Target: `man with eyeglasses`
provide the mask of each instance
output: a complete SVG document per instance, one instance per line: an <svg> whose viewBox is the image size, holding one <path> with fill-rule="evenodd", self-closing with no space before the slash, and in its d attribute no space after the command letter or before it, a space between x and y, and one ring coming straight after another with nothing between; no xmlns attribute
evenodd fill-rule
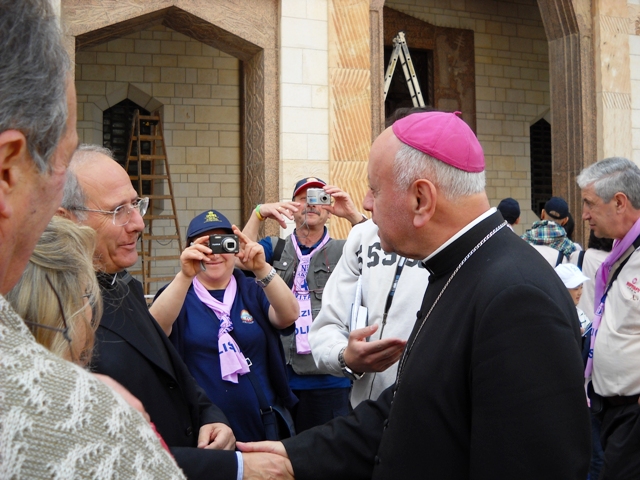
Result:
<svg viewBox="0 0 640 480"><path fill-rule="evenodd" d="M149 198L139 198L126 172L112 157L108 149L92 145L79 145L70 162L60 214L95 229L97 233L94 261L103 297L104 313L97 331L94 358L91 366L93 371L107 375L119 382L140 400L180 466L189 478L237 479L242 477L242 463L240 454L234 453L235 438L224 415L209 399L190 374L174 348L147 309L141 284L125 270L135 264L138 257L136 243L144 228L143 216L149 205Z"/></svg>

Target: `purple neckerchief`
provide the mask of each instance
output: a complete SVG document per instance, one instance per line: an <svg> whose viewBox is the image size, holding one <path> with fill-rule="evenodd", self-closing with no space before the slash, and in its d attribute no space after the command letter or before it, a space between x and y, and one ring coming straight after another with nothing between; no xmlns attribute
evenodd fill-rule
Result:
<svg viewBox="0 0 640 480"><path fill-rule="evenodd" d="M225 290L223 303L214 298L196 277L193 278L193 282L194 290L199 299L203 303L213 311L220 321L218 336L218 344L222 379L229 382L238 383L238 374L243 375L249 372L249 368L246 360L240 349L235 341L229 333L233 329L233 325L230 316L232 306L236 296L237 288L237 282L232 274L230 281Z"/></svg>
<svg viewBox="0 0 640 480"><path fill-rule="evenodd" d="M591 376L593 368L593 356L596 337L604 311L606 298L605 292L610 273L613 266L629 248L640 234L640 219L637 220L629 231L620 241L616 240L611 252L597 270L595 277L595 299L600 299L599 303L595 305L595 314L592 323L592 329L590 343L590 348L585 369L585 379Z"/></svg>
<svg viewBox="0 0 640 480"><path fill-rule="evenodd" d="M331 239L328 233L325 233L324 240L312 251L306 255L302 255L296 238L292 238L292 242L299 261L294 279L292 290L299 304L300 310L300 317L295 321L296 349L298 354L307 354L311 353L308 337L308 333L312 322L312 312L310 298L310 294L306 279L311 259L314 254L318 251Z"/></svg>

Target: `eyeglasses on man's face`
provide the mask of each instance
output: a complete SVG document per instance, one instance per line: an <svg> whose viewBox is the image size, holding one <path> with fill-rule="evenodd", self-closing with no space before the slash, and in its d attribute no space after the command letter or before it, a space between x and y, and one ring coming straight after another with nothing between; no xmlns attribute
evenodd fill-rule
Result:
<svg viewBox="0 0 640 480"><path fill-rule="evenodd" d="M142 217L146 214L149 204L149 200L148 196L143 198L139 198L135 200L130 204L120 205L112 211L101 210L97 209L91 209L84 207L74 207L71 209L75 210L91 212L107 215L112 215L112 221L115 226L123 226L129 223L133 211L137 210Z"/></svg>

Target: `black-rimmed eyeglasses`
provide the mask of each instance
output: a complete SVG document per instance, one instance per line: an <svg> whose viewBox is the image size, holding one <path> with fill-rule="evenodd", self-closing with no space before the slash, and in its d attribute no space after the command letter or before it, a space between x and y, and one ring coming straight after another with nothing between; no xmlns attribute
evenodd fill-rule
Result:
<svg viewBox="0 0 640 480"><path fill-rule="evenodd" d="M107 215L112 215L112 221L115 226L123 226L129 223L131 217L131 213L136 209L142 217L146 214L149 204L149 200L148 196L143 198L139 198L135 200L130 204L123 205L119 206L112 211L101 210L97 209L92 209L81 206L70 208L73 210L92 212Z"/></svg>

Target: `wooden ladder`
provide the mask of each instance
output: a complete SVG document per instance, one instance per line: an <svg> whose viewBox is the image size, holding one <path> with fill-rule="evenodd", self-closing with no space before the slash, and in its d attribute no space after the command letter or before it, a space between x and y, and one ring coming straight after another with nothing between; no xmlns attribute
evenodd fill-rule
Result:
<svg viewBox="0 0 640 480"><path fill-rule="evenodd" d="M133 118L125 168L129 175L133 185L140 197L148 196L150 201L148 211L144 218L146 226L141 238L139 254L141 262L141 270L131 271L131 275L141 275L145 295L152 295L151 285L156 284L153 293L165 283L172 281L174 276L159 276L153 274L153 269L158 267L156 262L169 261L178 262L182 248L180 232L168 160L159 110L149 115L140 115L139 110L135 110ZM156 220L169 222L175 229L175 234L154 234L153 225ZM164 248L174 244L177 255L153 255L154 242L158 242ZM171 213L163 213L159 203L170 200ZM158 192L163 184L167 186L168 192Z"/></svg>

